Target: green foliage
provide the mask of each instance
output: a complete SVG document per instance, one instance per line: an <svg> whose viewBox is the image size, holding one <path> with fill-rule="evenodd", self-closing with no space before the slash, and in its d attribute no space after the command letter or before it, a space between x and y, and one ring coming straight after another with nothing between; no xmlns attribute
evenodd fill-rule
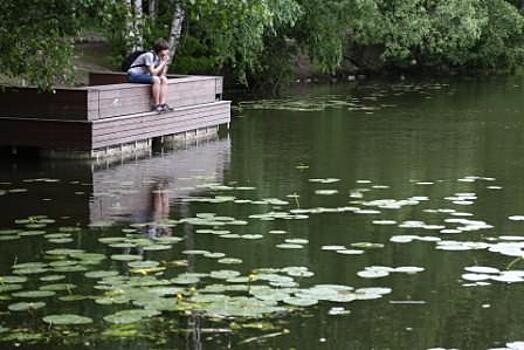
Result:
<svg viewBox="0 0 524 350"><path fill-rule="evenodd" d="M179 49L177 51L177 57L174 61L174 63L170 70L179 74L211 74L217 70L219 63L216 57L217 53L208 45L203 44L197 37L187 34L184 38Z"/></svg>
<svg viewBox="0 0 524 350"><path fill-rule="evenodd" d="M261 55L265 48L265 37L279 37L280 30L292 27L301 13L301 9L295 0L234 1L193 0L189 2L187 9L187 19L191 33L211 48L217 68L227 65L234 70L239 81L247 84L246 73L250 71L256 71L261 69L260 61Z"/></svg>
<svg viewBox="0 0 524 350"><path fill-rule="evenodd" d="M344 49L347 43L351 38L353 29L362 27L370 21L376 13L376 4L371 0L300 0L300 4L303 10L304 15L301 17L291 35L299 44L323 70L333 72L339 65L343 58ZM378 28L375 25L374 28L370 28L370 34Z"/></svg>
<svg viewBox="0 0 524 350"><path fill-rule="evenodd" d="M360 22L364 25L352 28L356 34L353 40L361 44L380 44L384 46L383 58L385 62L400 65L406 65L413 61L428 66L448 65L455 67L465 66L470 67L505 67L522 64L522 58L524 19L515 7L503 0L454 0L442 1L420 0L393 0L386 3L376 1L375 6L370 6L371 11L367 12L368 20Z"/></svg>
<svg viewBox="0 0 524 350"><path fill-rule="evenodd" d="M0 41L2 73L3 82L15 80L47 88L54 84L71 83L74 73L72 65L73 39L81 28L98 28L112 45L115 67L132 45L140 41L137 35L143 37L144 46L149 48L158 37L168 37L176 3L185 10L183 33L171 71L179 73L218 73L225 70L233 73L239 82L247 85L248 81L265 79L274 85L291 78L298 53L308 53L314 66L331 73L340 68L347 57L359 52L350 52L348 48L364 49L371 45L381 51L379 66L408 66L503 69L522 65L524 54L524 18L519 9L524 5L522 0L261 0L171 0L159 1L158 17L152 18L147 14L148 0L143 1L145 13L143 26L130 30L131 11L123 0L29 0L25 1L3 0L0 5Z"/></svg>
<svg viewBox="0 0 524 350"><path fill-rule="evenodd" d="M501 67L511 67L522 66L524 62L524 17L520 14L509 4L502 0L492 0L487 2L486 10L488 14L488 20L485 26L479 41L473 52L469 56L469 62L473 65L481 67L488 67L492 68Z"/></svg>
<svg viewBox="0 0 524 350"><path fill-rule="evenodd" d="M71 81L73 71L71 63L73 44L71 38L76 32L79 22L76 12L79 5L77 1L67 0L28 0L23 2L12 0L2 0L0 7L0 48L1 52L0 59L3 75L0 79L31 83L47 89L53 82L64 83Z"/></svg>

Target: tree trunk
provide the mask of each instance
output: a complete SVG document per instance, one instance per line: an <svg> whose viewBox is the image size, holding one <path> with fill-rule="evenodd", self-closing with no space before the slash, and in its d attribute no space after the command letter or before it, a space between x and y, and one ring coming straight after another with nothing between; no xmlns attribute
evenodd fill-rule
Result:
<svg viewBox="0 0 524 350"><path fill-rule="evenodd" d="M175 6L171 27L169 39L169 64L173 59L181 36L182 26L185 16L185 11L178 1Z"/></svg>
<svg viewBox="0 0 524 350"><path fill-rule="evenodd" d="M143 45L142 31L143 25L143 21L142 0L123 0L126 8L126 31L125 35L126 45L127 49L133 51L142 49Z"/></svg>
<svg viewBox="0 0 524 350"><path fill-rule="evenodd" d="M132 0L124 0L125 7L126 11L125 18L126 21L125 28L127 35L124 35L126 48L127 50L132 49L134 49L134 40L135 42L133 35L134 30L133 15L132 4Z"/></svg>
<svg viewBox="0 0 524 350"><path fill-rule="evenodd" d="M142 8L143 3L142 0L134 0L134 22L135 46L135 50L143 49L143 39L142 34L144 25L143 22L143 6Z"/></svg>
<svg viewBox="0 0 524 350"><path fill-rule="evenodd" d="M153 22L156 21L158 5L158 1L156 0L149 0L148 13L150 17Z"/></svg>

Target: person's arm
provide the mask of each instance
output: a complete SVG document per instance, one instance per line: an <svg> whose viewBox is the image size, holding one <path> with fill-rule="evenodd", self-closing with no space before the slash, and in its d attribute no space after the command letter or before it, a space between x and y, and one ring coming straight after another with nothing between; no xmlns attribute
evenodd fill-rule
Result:
<svg viewBox="0 0 524 350"><path fill-rule="evenodd" d="M162 70L158 75L161 76L167 76L168 67L167 63L167 59L166 61L166 64L164 66Z"/></svg>
<svg viewBox="0 0 524 350"><path fill-rule="evenodd" d="M161 63L156 67L155 68L154 64L146 66L151 74L157 76L161 76L165 69L166 71L167 64L167 60L163 60L165 61L161 61Z"/></svg>
<svg viewBox="0 0 524 350"><path fill-rule="evenodd" d="M160 76L161 74L166 68L168 60L167 57L161 57L161 60L159 65L155 67L154 63L154 58L153 54L147 56L146 61L145 63L147 68L152 75Z"/></svg>
<svg viewBox="0 0 524 350"><path fill-rule="evenodd" d="M164 77L167 76L167 61L166 64L165 64L163 69L162 70L162 71L157 75L161 77L164 76Z"/></svg>

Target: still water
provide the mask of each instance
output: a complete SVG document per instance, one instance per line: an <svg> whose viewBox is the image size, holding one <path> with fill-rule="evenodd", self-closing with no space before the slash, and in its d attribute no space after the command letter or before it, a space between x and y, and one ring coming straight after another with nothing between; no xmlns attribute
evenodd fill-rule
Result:
<svg viewBox="0 0 524 350"><path fill-rule="evenodd" d="M42 349L218 349L222 348L325 349L522 349L524 338L524 262L521 258L524 247L524 81L519 78L366 84L304 88L280 99L238 102L229 135L117 164L94 164L39 160L1 160L0 173L0 348Z"/></svg>

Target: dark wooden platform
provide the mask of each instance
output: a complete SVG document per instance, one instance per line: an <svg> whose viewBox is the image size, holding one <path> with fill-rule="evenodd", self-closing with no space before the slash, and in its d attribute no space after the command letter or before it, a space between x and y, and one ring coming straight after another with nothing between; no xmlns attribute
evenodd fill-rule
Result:
<svg viewBox="0 0 524 350"><path fill-rule="evenodd" d="M230 123L230 101L222 101L222 77L208 76L169 76L168 101L175 111L159 114L151 112L151 85L125 83L125 75L121 73L91 73L90 78L90 86L80 88L60 89L45 93L33 88L6 88L0 91L0 146L31 146L59 150L88 151L196 130Z"/></svg>

